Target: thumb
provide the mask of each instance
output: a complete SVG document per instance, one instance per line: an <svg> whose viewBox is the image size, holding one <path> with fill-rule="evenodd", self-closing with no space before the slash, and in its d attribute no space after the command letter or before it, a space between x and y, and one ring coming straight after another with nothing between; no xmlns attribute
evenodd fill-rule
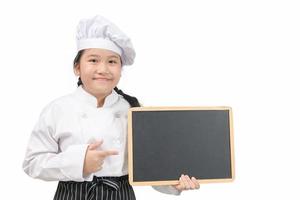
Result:
<svg viewBox="0 0 300 200"><path fill-rule="evenodd" d="M103 144L103 140L99 140L101 141L97 141L95 142L90 144L88 147L89 150L95 150Z"/></svg>

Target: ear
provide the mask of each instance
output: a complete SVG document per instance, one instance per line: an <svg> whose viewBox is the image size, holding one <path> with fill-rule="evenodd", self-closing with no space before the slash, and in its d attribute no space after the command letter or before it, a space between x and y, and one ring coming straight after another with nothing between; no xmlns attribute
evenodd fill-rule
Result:
<svg viewBox="0 0 300 200"><path fill-rule="evenodd" d="M73 69L74 73L76 76L80 76L80 67L78 63Z"/></svg>

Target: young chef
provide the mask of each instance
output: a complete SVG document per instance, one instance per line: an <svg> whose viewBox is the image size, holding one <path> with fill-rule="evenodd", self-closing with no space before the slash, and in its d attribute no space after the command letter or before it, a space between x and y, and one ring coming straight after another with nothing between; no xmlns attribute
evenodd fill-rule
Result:
<svg viewBox="0 0 300 200"><path fill-rule="evenodd" d="M23 165L24 171L31 177L49 181L59 181L54 200L83 199L114 199L135 200L134 192L128 181L127 140L127 112L130 107L139 106L138 100L124 93L116 87L120 79L123 66L134 64L135 52L130 40L121 30L108 20L100 16L94 18L81 20L77 29L77 43L78 53L74 61L74 72L78 77L78 87L75 92L57 99L48 104L41 113L38 121L32 131ZM178 195L184 190L199 188L199 184L194 177L190 178L186 175L182 175L178 185L168 186L152 186L157 190L164 193Z"/></svg>

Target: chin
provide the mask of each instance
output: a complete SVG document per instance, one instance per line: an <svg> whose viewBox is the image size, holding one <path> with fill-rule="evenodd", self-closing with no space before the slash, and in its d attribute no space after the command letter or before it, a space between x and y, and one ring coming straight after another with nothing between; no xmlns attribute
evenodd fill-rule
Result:
<svg viewBox="0 0 300 200"><path fill-rule="evenodd" d="M96 87L94 91L99 94L103 94L110 93L113 89L113 87L97 87L97 89Z"/></svg>

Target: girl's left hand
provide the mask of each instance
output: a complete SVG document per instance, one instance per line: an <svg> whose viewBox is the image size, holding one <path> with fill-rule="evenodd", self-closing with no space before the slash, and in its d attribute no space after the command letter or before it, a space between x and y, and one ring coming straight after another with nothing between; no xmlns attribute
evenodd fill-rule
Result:
<svg viewBox="0 0 300 200"><path fill-rule="evenodd" d="M193 177L190 179L191 178L187 175L181 175L180 179L178 180L180 181L179 184L175 185L171 185L175 188L180 191L187 190L199 189L200 187L200 186L197 180Z"/></svg>

